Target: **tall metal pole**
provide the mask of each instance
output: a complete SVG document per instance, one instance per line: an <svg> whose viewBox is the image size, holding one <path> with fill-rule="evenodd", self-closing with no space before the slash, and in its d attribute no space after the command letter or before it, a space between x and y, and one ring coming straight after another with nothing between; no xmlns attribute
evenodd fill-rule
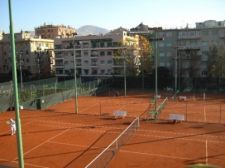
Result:
<svg viewBox="0 0 225 168"><path fill-rule="evenodd" d="M75 114L78 114L78 105L77 90L77 83L76 72L77 74L76 67L76 57L75 53L76 55L75 46L75 36L74 34L73 41L73 47L74 51L73 49L74 63L74 87L75 101Z"/></svg>
<svg viewBox="0 0 225 168"><path fill-rule="evenodd" d="M127 94L127 90L126 81L126 59L124 54L124 67L123 65L124 69L124 96L128 95Z"/></svg>
<svg viewBox="0 0 225 168"><path fill-rule="evenodd" d="M19 102L18 90L17 81L17 74L16 69L17 71L16 60L16 55L15 42L13 26L13 22L11 9L11 0L8 0L9 7L9 11L10 29L11 40L12 64L12 68L13 82L14 94L15 102L16 120L17 134L16 132L17 142L17 149L19 161L19 166L20 168L24 168L23 148L22 136L21 127L20 115Z"/></svg>
<svg viewBox="0 0 225 168"><path fill-rule="evenodd" d="M174 71L175 79L174 88L175 94L176 96L177 88L177 68L178 54L178 49L176 46L176 50L175 61L175 73Z"/></svg>
<svg viewBox="0 0 225 168"><path fill-rule="evenodd" d="M158 89L158 69L157 71L158 67L158 49L157 45L159 45L157 43L158 39L157 41L158 37L157 33L156 31L156 36L155 51L155 113L157 109L157 103Z"/></svg>
<svg viewBox="0 0 225 168"><path fill-rule="evenodd" d="M38 59L37 57L38 63L38 71L39 77L38 75L39 79L39 83L40 81L40 77L41 73L40 66L40 57L41 51L39 51L38 54Z"/></svg>
<svg viewBox="0 0 225 168"><path fill-rule="evenodd" d="M23 79L22 74L23 76L22 71L22 64L21 66L22 61L21 57L22 53L20 51L20 83L21 87L20 85L21 89L22 92L23 87Z"/></svg>

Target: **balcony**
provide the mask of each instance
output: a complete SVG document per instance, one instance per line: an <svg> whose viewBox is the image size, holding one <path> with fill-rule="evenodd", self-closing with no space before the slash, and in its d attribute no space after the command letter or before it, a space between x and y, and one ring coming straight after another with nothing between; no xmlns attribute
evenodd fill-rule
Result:
<svg viewBox="0 0 225 168"><path fill-rule="evenodd" d="M196 45L185 45L181 46L178 46L178 50L200 50L200 47Z"/></svg>
<svg viewBox="0 0 225 168"><path fill-rule="evenodd" d="M199 39L200 37L200 32L198 31L188 30L190 31L187 30L185 31L180 31L178 34L178 40L186 40L191 39L189 40L194 39Z"/></svg>
<svg viewBox="0 0 225 168"><path fill-rule="evenodd" d="M64 65L62 64L56 64L55 67L58 68L64 68Z"/></svg>

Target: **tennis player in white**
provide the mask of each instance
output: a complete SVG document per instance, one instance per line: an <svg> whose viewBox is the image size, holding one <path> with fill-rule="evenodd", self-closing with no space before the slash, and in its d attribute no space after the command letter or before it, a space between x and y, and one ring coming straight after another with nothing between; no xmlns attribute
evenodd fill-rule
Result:
<svg viewBox="0 0 225 168"><path fill-rule="evenodd" d="M11 134L12 135L14 135L16 132L16 125L15 121L11 118L10 120Z"/></svg>

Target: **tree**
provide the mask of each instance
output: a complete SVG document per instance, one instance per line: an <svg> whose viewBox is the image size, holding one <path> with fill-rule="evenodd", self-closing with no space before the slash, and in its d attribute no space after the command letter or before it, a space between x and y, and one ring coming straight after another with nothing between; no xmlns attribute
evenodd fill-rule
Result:
<svg viewBox="0 0 225 168"><path fill-rule="evenodd" d="M150 41L144 36L139 36L139 40L140 56L140 73L142 77L142 88L144 88L144 76L145 74L149 74L151 73L153 68L152 51L153 51L152 48Z"/></svg>
<svg viewBox="0 0 225 168"><path fill-rule="evenodd" d="M152 56L152 52L153 52L151 44L149 40L144 36L139 36L139 42L140 54L141 66L140 64L141 68L141 73L145 74L148 73L152 72L153 65Z"/></svg>
<svg viewBox="0 0 225 168"><path fill-rule="evenodd" d="M221 79L223 79L225 75L225 45L217 47L216 46L210 47L208 54L209 58L209 75L214 78L217 78L218 82L218 84L220 87Z"/></svg>

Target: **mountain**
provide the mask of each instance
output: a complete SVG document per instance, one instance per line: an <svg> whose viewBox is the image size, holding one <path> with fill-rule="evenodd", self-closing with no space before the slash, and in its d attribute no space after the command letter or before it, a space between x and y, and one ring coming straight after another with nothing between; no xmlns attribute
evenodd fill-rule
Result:
<svg viewBox="0 0 225 168"><path fill-rule="evenodd" d="M77 30L78 35L90 35L90 34L94 35L105 34L109 32L110 31L104 28L99 27L90 25L85 25L87 26L83 26L78 29Z"/></svg>

